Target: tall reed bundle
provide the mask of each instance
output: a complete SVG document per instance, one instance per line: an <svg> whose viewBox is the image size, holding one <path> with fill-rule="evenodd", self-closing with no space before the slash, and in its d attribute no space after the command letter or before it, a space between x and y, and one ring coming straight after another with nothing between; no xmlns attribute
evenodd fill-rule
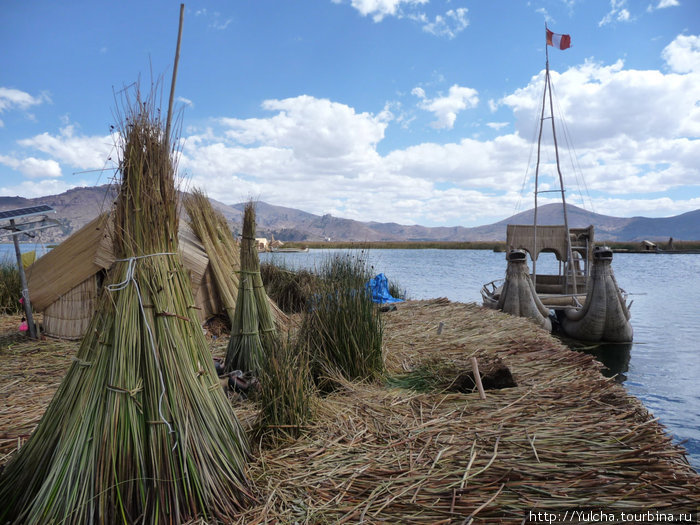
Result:
<svg viewBox="0 0 700 525"><path fill-rule="evenodd" d="M245 205L241 245L241 276L236 309L232 323L231 336L227 350L225 368L227 372L238 370L258 372L262 365L263 354L277 344L276 330L268 298L265 291L260 272L260 266L255 239L255 207L251 201Z"/></svg>
<svg viewBox="0 0 700 525"><path fill-rule="evenodd" d="M236 300L238 293L239 280L236 272L240 267L240 256L239 247L233 236L223 215L212 207L211 203L203 191L196 189L191 193L186 195L183 201L184 206L188 216L188 224L201 241L207 253L214 274L217 290L231 322L233 322Z"/></svg>
<svg viewBox="0 0 700 525"><path fill-rule="evenodd" d="M381 375L384 368L382 345L383 323L378 309L371 299L371 295L364 285L371 278L365 259L360 255L335 256L326 261L320 270L321 282L319 291L303 318L300 335L310 354L313 374L319 385L324 390L331 386L326 380L338 375L351 380L373 379Z"/></svg>
<svg viewBox="0 0 700 525"><path fill-rule="evenodd" d="M169 149L170 139L165 135L153 92L144 100L137 89L124 95L119 141L121 186L115 212L114 246L118 258L108 277L108 283L77 356L32 437L7 466L0 479L0 522L53 523L178 523L195 517L230 519L250 500L244 472L247 449L245 436L220 387L202 331L192 311L193 297L177 251L177 215L174 177L176 152Z"/></svg>

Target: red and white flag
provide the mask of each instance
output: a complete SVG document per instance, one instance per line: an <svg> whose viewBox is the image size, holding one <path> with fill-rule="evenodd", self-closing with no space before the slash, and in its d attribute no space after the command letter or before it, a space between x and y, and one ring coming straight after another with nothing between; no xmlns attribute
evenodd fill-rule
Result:
<svg viewBox="0 0 700 525"><path fill-rule="evenodd" d="M570 35L566 34L556 34L548 29L546 31L546 44L562 50L569 48L571 44L571 40Z"/></svg>

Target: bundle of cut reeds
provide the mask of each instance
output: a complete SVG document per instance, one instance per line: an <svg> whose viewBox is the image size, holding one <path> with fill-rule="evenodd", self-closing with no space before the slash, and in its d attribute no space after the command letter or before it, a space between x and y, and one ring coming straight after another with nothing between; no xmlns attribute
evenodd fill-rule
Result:
<svg viewBox="0 0 700 525"><path fill-rule="evenodd" d="M136 88L134 95L124 94L119 141L121 185L115 211L114 243L117 260L109 274L106 287L77 356L32 437L7 466L0 479L0 523L179 523L194 518L229 520L250 500L244 473L247 450L246 438L220 386L201 328L191 307L193 300L189 282L177 252L177 226L176 191L174 179L176 153L168 145L178 143L166 136L153 91L145 100Z"/></svg>
<svg viewBox="0 0 700 525"><path fill-rule="evenodd" d="M203 191L196 189L191 193L186 195L183 202L188 218L188 224L202 243L209 259L209 263L213 271L218 292L231 322L233 321L239 282L237 271L240 267L240 258L239 247L233 236L223 215L212 207L211 203Z"/></svg>
<svg viewBox="0 0 700 525"><path fill-rule="evenodd" d="M277 344L277 333L273 319L269 300L266 294L260 273L260 266L255 239L255 207L251 201L245 205L241 245L241 259L240 282L235 314L232 323L231 336L227 351L225 366L226 373L236 370L259 372L262 363L263 353Z"/></svg>
<svg viewBox="0 0 700 525"><path fill-rule="evenodd" d="M214 209L211 203L203 191L195 189L192 193L187 195L184 199L184 204L188 217L188 225L203 244L213 270L217 290L232 324L233 323L236 301L238 296L240 261L240 247L234 238L223 214ZM273 300L268 297L269 309L272 313L273 319L276 327L282 331L287 325L289 319Z"/></svg>

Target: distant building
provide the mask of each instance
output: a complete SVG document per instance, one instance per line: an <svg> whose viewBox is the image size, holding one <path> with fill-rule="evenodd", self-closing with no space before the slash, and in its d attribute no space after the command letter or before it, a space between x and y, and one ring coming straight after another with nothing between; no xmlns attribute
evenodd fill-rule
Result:
<svg viewBox="0 0 700 525"><path fill-rule="evenodd" d="M658 251L658 248L656 244L650 241L646 240L643 240L641 244L641 249L644 251L648 251L653 252Z"/></svg>
<svg viewBox="0 0 700 525"><path fill-rule="evenodd" d="M269 242L267 238L260 237L262 238L255 238L255 241L258 251L261 252L269 251Z"/></svg>

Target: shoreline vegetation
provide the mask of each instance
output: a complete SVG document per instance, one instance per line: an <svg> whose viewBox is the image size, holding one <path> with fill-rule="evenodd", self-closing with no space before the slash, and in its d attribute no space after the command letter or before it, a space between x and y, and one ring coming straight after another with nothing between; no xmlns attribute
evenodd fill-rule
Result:
<svg viewBox="0 0 700 525"><path fill-rule="evenodd" d="M288 241L284 243L284 248L335 249L428 249L465 250L489 250L497 252L505 252L505 241L374 241L370 242L348 241ZM700 241L674 241L672 249L668 248L668 242L657 242L658 252L643 250L641 242L635 241L609 241L601 240L596 242L597 245L606 245L618 252L670 253L700 250Z"/></svg>
<svg viewBox="0 0 700 525"><path fill-rule="evenodd" d="M359 242L348 241L324 242L317 241L313 242L289 241L284 244L284 248L301 249L344 249L357 251L361 250L384 249L427 249L450 250L487 250L497 252L505 252L505 241L470 241L460 242L426 241L393 241ZM21 312L21 306L16 300L21 294L18 271L13 257L8 256L0 259L0 314L12 314ZM645 250L640 242L634 241L598 241L597 245L607 245L617 253L635 253L664 254L700 253L700 241L683 241L673 241L672 249L669 249L667 242L661 242L657 244L658 250Z"/></svg>

